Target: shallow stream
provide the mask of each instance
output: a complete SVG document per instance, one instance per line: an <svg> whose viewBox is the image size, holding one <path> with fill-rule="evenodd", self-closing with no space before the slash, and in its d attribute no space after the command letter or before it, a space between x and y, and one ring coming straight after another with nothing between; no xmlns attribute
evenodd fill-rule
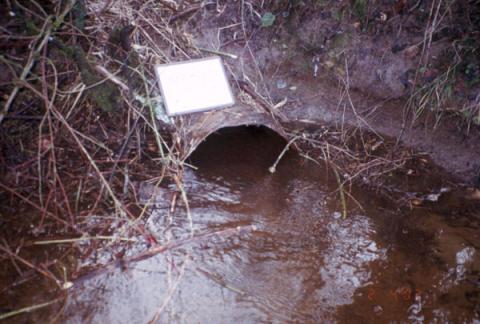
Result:
<svg viewBox="0 0 480 324"><path fill-rule="evenodd" d="M442 195L451 195L449 187L438 186L439 199L430 205L410 210L386 203L371 193L353 188L351 193L359 203L350 203L347 218L343 220L335 179L327 176L323 167L302 158L290 150L280 162L274 175L268 171L285 145L283 140L267 129L245 127L225 130L211 136L195 152L190 161L198 170L188 169L184 176L185 190L189 202L191 224L180 195L175 212L170 212L171 190L150 191L156 194L147 226L165 243L189 237L193 225L195 238L192 242L84 281L70 292L63 320L74 323L146 323L153 319L163 323L272 323L291 322L314 323L337 322L450 322L480 323L480 236L478 210L461 206L442 207ZM132 249L126 255L133 255L139 251ZM143 184L144 195L149 185Z"/></svg>

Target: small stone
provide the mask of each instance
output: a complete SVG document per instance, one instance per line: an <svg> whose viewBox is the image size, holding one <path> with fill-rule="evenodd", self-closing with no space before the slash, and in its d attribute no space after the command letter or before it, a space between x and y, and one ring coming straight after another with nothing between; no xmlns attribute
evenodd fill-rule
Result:
<svg viewBox="0 0 480 324"><path fill-rule="evenodd" d="M440 194L430 194L426 196L425 200L432 202L437 202L440 196Z"/></svg>
<svg viewBox="0 0 480 324"><path fill-rule="evenodd" d="M338 219L342 217L342 216L341 212L336 211L336 212L333 213L333 218Z"/></svg>
<svg viewBox="0 0 480 324"><path fill-rule="evenodd" d="M74 286L73 282L67 281L63 283L62 286L63 289L66 290L67 290Z"/></svg>
<svg viewBox="0 0 480 324"><path fill-rule="evenodd" d="M456 253L456 259L457 265L463 265L472 261L475 253L475 249L472 247L467 247Z"/></svg>
<svg viewBox="0 0 480 324"><path fill-rule="evenodd" d="M372 242L368 245L367 250L368 251L374 253L374 252L378 252L378 249L375 242Z"/></svg>
<svg viewBox="0 0 480 324"><path fill-rule="evenodd" d="M326 60L323 64L326 68L330 69L334 67L335 65L335 63L334 62L330 60Z"/></svg>
<svg viewBox="0 0 480 324"><path fill-rule="evenodd" d="M277 81L276 84L277 88L279 89L283 89L287 87L287 82L285 80L281 79Z"/></svg>
<svg viewBox="0 0 480 324"><path fill-rule="evenodd" d="M373 312L378 316L382 314L383 312L383 308L379 305L374 305L373 308Z"/></svg>

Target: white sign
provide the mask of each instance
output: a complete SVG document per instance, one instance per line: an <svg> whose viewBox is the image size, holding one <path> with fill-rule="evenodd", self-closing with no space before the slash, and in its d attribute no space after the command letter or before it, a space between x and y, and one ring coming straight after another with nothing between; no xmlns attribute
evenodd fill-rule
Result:
<svg viewBox="0 0 480 324"><path fill-rule="evenodd" d="M233 95L220 57L209 58L155 66L156 73L158 78L162 95L164 99L167 114L171 116L202 111L230 106L235 103Z"/></svg>

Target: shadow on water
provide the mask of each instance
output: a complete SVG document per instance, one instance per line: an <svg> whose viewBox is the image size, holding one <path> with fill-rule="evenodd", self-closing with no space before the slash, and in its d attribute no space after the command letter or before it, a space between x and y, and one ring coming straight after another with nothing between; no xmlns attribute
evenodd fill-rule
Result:
<svg viewBox="0 0 480 324"><path fill-rule="evenodd" d="M267 171L287 143L267 128L240 127L222 130L210 136L191 157L190 161L198 170L187 170L184 177L185 189L189 199L194 229L198 233L255 224L256 230L227 236L217 235L142 261L86 281L70 295L63 319L70 322L101 322L146 323L157 315L160 322L194 323L223 322L243 323L296 321L311 322L459 321L473 322L480 319L480 295L479 224L472 221L465 224L449 216L459 211L455 208L438 209L426 207L410 211L386 204L370 193L353 188L352 193L364 210L352 204L345 221L341 216L335 181L327 176L324 169L289 152L279 164L276 173L272 174ZM171 215L167 197L158 191L147 226L165 241L188 237L189 223L182 203ZM126 253L135 255L136 247ZM471 219L479 219L476 213Z"/></svg>

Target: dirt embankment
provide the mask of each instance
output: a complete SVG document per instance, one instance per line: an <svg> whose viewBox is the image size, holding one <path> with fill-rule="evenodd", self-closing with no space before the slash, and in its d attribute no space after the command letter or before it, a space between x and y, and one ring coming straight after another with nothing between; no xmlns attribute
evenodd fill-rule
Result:
<svg viewBox="0 0 480 324"><path fill-rule="evenodd" d="M478 66L478 59L471 57L465 46L457 47L459 43L465 45L466 39L478 37L475 27L471 27L472 12L455 3L447 7L426 1L416 5L407 1L396 7L386 3L373 7L349 7L341 2L331 3L301 1L295 4L246 9L239 15L234 5L226 4L221 14L214 10L203 12L202 17L192 17L189 31L199 47L220 50L236 55L238 59L225 58L234 78L253 83L260 94L275 107L277 112L291 120L360 128L391 137L399 137L403 143L431 155L434 161L451 173L470 183L478 183L480 175L480 133L478 128L480 107L479 71L470 72L467 67ZM262 26L262 19L271 10L276 18L271 26Z"/></svg>

